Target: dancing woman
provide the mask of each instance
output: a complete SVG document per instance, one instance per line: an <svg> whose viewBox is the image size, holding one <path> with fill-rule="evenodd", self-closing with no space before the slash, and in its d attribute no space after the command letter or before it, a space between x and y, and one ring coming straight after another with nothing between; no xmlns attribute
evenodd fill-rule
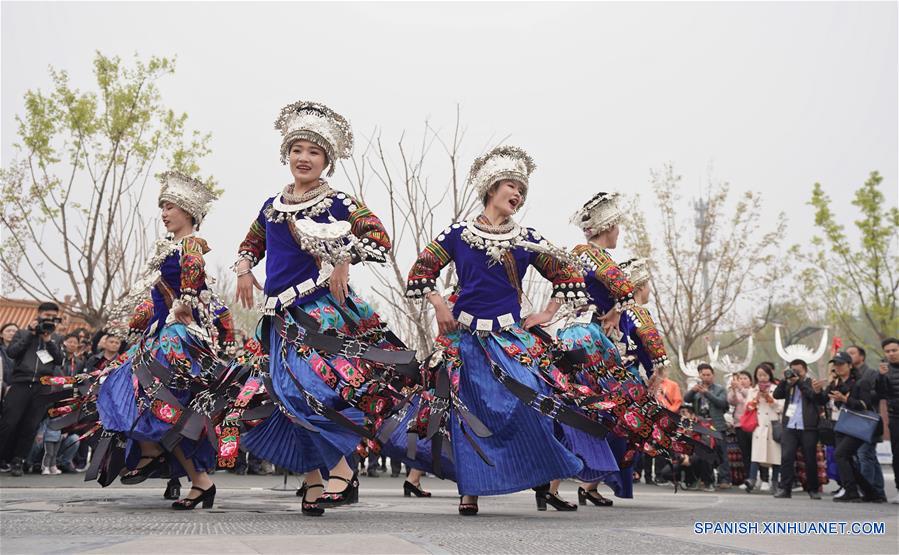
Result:
<svg viewBox="0 0 899 555"><path fill-rule="evenodd" d="M280 408L262 423L245 432L241 440L248 451L279 466L306 475L302 506L303 515L322 516L325 507L354 503L358 498L358 479L345 457L354 451L361 437L372 434L363 424L366 416L376 426L392 409L398 395L390 385L398 365L409 365L414 358L385 326L369 304L348 287L350 265L366 261L384 262L392 243L379 219L363 204L345 193L333 190L321 174L332 175L338 160L350 157L354 141L348 121L323 104L301 101L283 107L275 125L282 135L281 161L289 166L292 179L282 190L265 201L240 248L235 270L238 276L238 297L245 307L253 307L253 288L263 289L252 274L252 268L264 259L266 272L263 327L260 335L268 353L267 390ZM323 485L322 470L330 471L327 487Z"/></svg>
<svg viewBox="0 0 899 555"><path fill-rule="evenodd" d="M605 430L570 408L577 391L569 388L566 375L554 365L548 344L529 331L550 321L563 303L578 304L585 300L583 277L566 260L566 253L551 246L537 231L518 225L512 218L526 200L530 175L536 166L524 150L505 145L494 149L473 162L468 183L477 191L484 210L477 218L449 226L421 252L408 277L407 297L427 299L434 308L439 331L436 351L429 360L432 388L421 396L421 407L409 427L411 438L430 441L430 453L422 453L427 469L440 475L449 461L460 493L459 513L463 515L478 514L478 496L504 494L531 488L536 490L538 508L545 509L547 503L562 511L577 509L557 496L558 480L578 474L585 464L557 438L556 428L561 422L602 436ZM545 308L522 319L522 278L530 265L553 284L552 297ZM441 268L453 261L458 279L458 290L452 309L435 288ZM603 465L612 470L617 468L609 451Z"/></svg>
<svg viewBox="0 0 899 555"><path fill-rule="evenodd" d="M215 448L207 388L216 365L216 354L220 343L230 347L234 340L231 335L220 336L214 320L213 296L207 285L204 256L209 250L208 244L196 234L215 195L204 183L177 172L162 174L159 202L168 236L157 243L156 250L131 297L143 296L149 288L151 297L138 304L128 325L136 341L120 365L113 363L97 394L97 408L106 435L96 453L92 475L101 472L101 483L109 481L109 474L115 472L113 433L127 437L125 454L128 470L121 476L124 484L136 484L152 476L188 476L193 486L186 497L172 504L173 509L190 510L201 504L205 509L213 506L216 490L208 471L214 470Z"/></svg>

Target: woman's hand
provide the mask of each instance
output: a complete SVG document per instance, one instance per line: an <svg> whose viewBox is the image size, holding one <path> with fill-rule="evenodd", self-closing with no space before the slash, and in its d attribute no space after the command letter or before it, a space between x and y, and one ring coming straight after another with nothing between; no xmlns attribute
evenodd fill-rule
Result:
<svg viewBox="0 0 899 555"><path fill-rule="evenodd" d="M444 303L435 304L435 310L439 335L446 335L458 329L460 324L458 322L453 316L447 305Z"/></svg>
<svg viewBox="0 0 899 555"><path fill-rule="evenodd" d="M173 306L172 311L177 322L185 325L186 326L193 323L193 315L189 304L181 302L176 302Z"/></svg>
<svg viewBox="0 0 899 555"><path fill-rule="evenodd" d="M330 292L340 305L343 305L349 294L348 287L349 262L344 262L334 267L330 276L329 281Z"/></svg>
<svg viewBox="0 0 899 555"><path fill-rule="evenodd" d="M524 329L529 329L535 326L545 324L551 321L555 313L549 310L545 310L537 313L533 313L526 318L523 324Z"/></svg>
<svg viewBox="0 0 899 555"><path fill-rule="evenodd" d="M256 279L251 270L251 264L249 260L243 259L238 263L237 270L240 275L237 279L237 298L243 307L247 309L252 309L254 305L253 292L254 287L262 291L263 288Z"/></svg>
<svg viewBox="0 0 899 555"><path fill-rule="evenodd" d="M603 315L600 320L604 333L608 336L615 330L617 330L619 325L620 319L622 312L614 308Z"/></svg>

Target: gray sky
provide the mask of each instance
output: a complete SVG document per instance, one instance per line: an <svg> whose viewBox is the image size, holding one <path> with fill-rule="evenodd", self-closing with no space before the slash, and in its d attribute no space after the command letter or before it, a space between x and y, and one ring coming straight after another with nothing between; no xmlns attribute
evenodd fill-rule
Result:
<svg viewBox="0 0 899 555"><path fill-rule="evenodd" d="M459 103L466 128L462 172L483 147L503 137L527 149L537 161L524 221L560 244L572 244L581 237L568 216L597 190L641 191L649 204L648 170L671 160L684 176L685 194L695 194L711 163L716 177L730 181L734 191L761 190L771 222L782 209L789 213L791 243L809 239L813 213L807 204L813 182L820 181L833 199L845 207L871 170L881 171L889 203L896 206L898 166L897 3L644 3L262 4L224 3L30 4L2 3L2 163L7 165L14 155L15 114L23 112L22 95L28 88L49 88L48 64L69 71L75 86L92 87L91 62L95 49L109 55L178 56L177 73L161 83L164 101L176 111L188 111L190 127L211 132L213 153L203 164L204 173L213 173L227 192L204 223L203 233L212 243L211 264L228 264L261 202L289 180L289 171L278 162L279 135L271 126L281 106L298 99L320 100L347 116L360 138L378 125L391 142L406 128L415 139L426 117L437 127L450 129ZM435 189L448 179L446 164L433 166ZM347 188L340 173L331 184Z"/></svg>

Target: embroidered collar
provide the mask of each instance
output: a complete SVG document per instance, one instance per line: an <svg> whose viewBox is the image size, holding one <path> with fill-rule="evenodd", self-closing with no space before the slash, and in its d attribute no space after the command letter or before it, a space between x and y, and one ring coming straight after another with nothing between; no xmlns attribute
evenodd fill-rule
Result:
<svg viewBox="0 0 899 555"><path fill-rule="evenodd" d="M276 222L282 222L293 218L300 217L313 218L327 211L332 207L334 192L326 183L319 187L320 191L306 201L295 204L288 204L283 201L281 193L275 196L271 204L265 209L264 214L269 221Z"/></svg>

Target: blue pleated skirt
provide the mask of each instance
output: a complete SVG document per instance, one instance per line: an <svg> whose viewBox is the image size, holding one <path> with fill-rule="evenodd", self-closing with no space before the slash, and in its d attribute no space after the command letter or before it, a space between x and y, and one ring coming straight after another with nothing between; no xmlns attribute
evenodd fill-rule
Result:
<svg viewBox="0 0 899 555"><path fill-rule="evenodd" d="M126 463L129 468L136 468L140 455L139 441L158 443L173 425L159 419L149 408L138 411L138 396L143 399L142 407L149 407L151 402L133 375L132 364L139 349L138 344L129 351L127 360L108 375L98 391L97 406L104 429L124 433L128 439L126 450ZM189 351L183 344L189 342L201 349L197 339L189 335L184 325L176 323L166 326L154 337L145 339L144 350L148 350L164 366L168 368L172 360L183 359L191 360L191 374L198 375L201 371L200 365L193 361ZM201 472L215 470L216 448L204 437L197 441L185 438L180 441L179 446L186 457L191 459L196 469ZM169 388L170 393L184 406L190 405L193 395L189 389L182 390ZM174 457L170 457L172 477L186 476L186 472Z"/></svg>
<svg viewBox="0 0 899 555"><path fill-rule="evenodd" d="M297 473L333 468L342 458L352 454L361 441L361 437L348 428L317 414L309 405L290 373L308 394L324 405L336 410L354 423L362 425L365 419L362 411L352 407L313 369L310 356L319 356L332 366L353 363L345 357L312 351L303 357L292 344L287 346L286 355L282 354L283 340L276 325L272 325L270 337L269 373L274 391L270 392L291 415L305 421L318 431L312 431L294 424L283 414L277 411L263 422L243 434L241 440L243 447L254 455ZM349 331L342 317L334 307L339 305L330 293L318 299L302 304L300 308L320 321L320 332L337 329L346 335ZM359 324L377 317L370 306L358 296L350 294L356 310L341 306L342 311ZM285 313L284 318L292 322L290 315Z"/></svg>

